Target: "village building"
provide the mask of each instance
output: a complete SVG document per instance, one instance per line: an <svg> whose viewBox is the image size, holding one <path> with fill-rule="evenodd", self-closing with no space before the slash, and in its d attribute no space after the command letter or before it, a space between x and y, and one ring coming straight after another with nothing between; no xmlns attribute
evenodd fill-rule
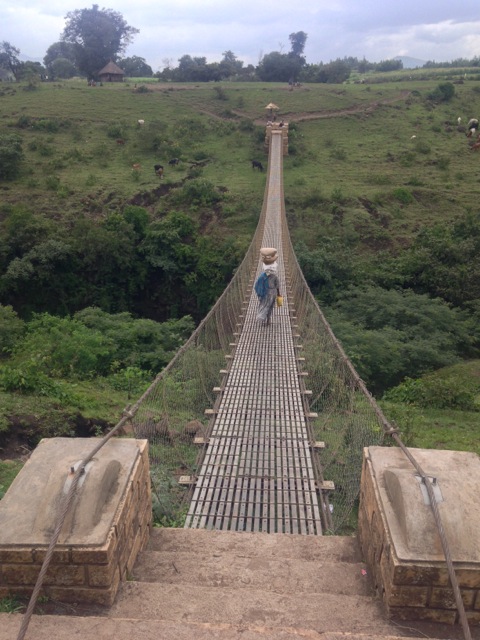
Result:
<svg viewBox="0 0 480 640"><path fill-rule="evenodd" d="M101 82L122 82L125 75L125 72L113 62L111 60L105 67L98 72L98 77Z"/></svg>

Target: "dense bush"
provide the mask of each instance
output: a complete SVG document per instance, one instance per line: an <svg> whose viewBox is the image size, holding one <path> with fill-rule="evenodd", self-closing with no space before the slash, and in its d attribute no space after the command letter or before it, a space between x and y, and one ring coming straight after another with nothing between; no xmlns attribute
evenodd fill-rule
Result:
<svg viewBox="0 0 480 640"><path fill-rule="evenodd" d="M301 268L309 286L315 294L320 295L323 302L332 302L340 292L350 284L356 282L356 278L352 254L348 247L344 246L330 238L325 238L321 246L311 251L302 243L298 243L295 247L295 252Z"/></svg>
<svg viewBox="0 0 480 640"><path fill-rule="evenodd" d="M4 338L9 357L4 357L0 372L0 386L7 391L17 391L57 397L63 391L57 383L57 379L82 380L101 376L110 378L113 387L131 392L141 388L168 363L178 349L190 335L194 328L193 321L188 317L163 323L142 319L135 319L128 313L111 315L99 309L91 308L85 309L72 318L52 316L46 313L35 315L29 322L23 323L9 307L0 307L0 338Z"/></svg>
<svg viewBox="0 0 480 640"><path fill-rule="evenodd" d="M59 221L52 221L20 208L5 207L0 225L0 303L11 306L24 320L33 313L46 312L57 315L71 315L86 307L98 307L109 313L127 312L158 321L189 315L200 320L223 290L233 270L241 260L244 247L238 247L231 238L223 238L221 233L203 237L200 233L197 222L189 215L173 210L162 218L152 219L145 208L129 204L122 212L112 211L106 218L98 220L79 215ZM210 203L222 197L210 183L193 181L190 195L199 202Z"/></svg>
<svg viewBox="0 0 480 640"><path fill-rule="evenodd" d="M446 409L454 409L466 411L480 411L480 402L476 400L479 390L466 387L464 382L454 377L443 379L437 376L433 377L426 376L421 379L413 379L408 377L399 385L387 391L383 396L384 400L398 403L411 404L423 408Z"/></svg>
<svg viewBox="0 0 480 640"><path fill-rule="evenodd" d="M443 301L409 291L386 290L375 286L353 287L341 294L331 306L324 309L333 329L362 377L373 391L378 393L400 383L406 376L417 377L429 371L458 362L461 358L475 353L469 322L463 313L450 307Z"/></svg>
<svg viewBox="0 0 480 640"><path fill-rule="evenodd" d="M26 324L26 334L13 350L12 359L14 363L29 361L33 355L41 371L50 377L83 379L98 375L104 375L108 374L114 346L111 340L99 332L88 328L82 323L76 319L55 317L48 314L40 314L34 316L32 320Z"/></svg>
<svg viewBox="0 0 480 640"><path fill-rule="evenodd" d="M403 251L399 256L388 259L382 263L381 270L378 274L378 281L386 287L397 286L404 288L410 288L419 293L427 293L432 296L440 297L446 301L460 307L480 300L480 212L466 214L452 223L442 223L422 230L415 239L411 247Z"/></svg>
<svg viewBox="0 0 480 640"><path fill-rule="evenodd" d="M87 308L75 314L74 319L82 323L89 331L98 333L108 340L111 346L109 361L110 369L113 364L115 370L134 367L141 370L157 373L168 363L178 349L185 341L193 331L194 325L191 317L185 317L178 320L171 319L163 323L159 323L148 319L134 319L130 313L109 314L98 308Z"/></svg>

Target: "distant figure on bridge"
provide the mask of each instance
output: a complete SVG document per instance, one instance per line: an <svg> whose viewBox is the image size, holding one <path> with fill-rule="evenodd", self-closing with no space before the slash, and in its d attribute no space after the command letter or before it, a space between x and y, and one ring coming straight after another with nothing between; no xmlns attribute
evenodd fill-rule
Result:
<svg viewBox="0 0 480 640"><path fill-rule="evenodd" d="M255 289L259 298L259 309L256 318L266 326L270 325L273 311L277 298L281 295L279 281L277 273L278 269L278 265L277 261L278 255L276 248L261 248L261 256L263 264L263 271L256 283Z"/></svg>

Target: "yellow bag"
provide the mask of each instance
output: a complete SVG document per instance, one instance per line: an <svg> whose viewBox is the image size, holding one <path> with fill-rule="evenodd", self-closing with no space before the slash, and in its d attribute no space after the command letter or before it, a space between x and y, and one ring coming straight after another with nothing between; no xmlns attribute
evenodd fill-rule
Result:
<svg viewBox="0 0 480 640"><path fill-rule="evenodd" d="M281 296L277 296L276 301L277 307L281 307L283 304L283 297Z"/></svg>

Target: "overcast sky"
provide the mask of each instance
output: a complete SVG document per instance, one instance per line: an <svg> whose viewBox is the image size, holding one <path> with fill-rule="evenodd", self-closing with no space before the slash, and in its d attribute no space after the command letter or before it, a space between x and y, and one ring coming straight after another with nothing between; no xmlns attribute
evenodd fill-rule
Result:
<svg viewBox="0 0 480 640"><path fill-rule="evenodd" d="M128 25L140 30L127 50L126 56L142 56L155 72L163 68L165 59L171 59L171 66L176 66L181 55L205 56L209 63L221 60L223 51L231 50L243 63L257 65L262 55L274 51L288 52L290 48L289 34L303 30L308 36L304 53L308 63L328 62L339 57L352 56L374 62L401 56L408 56L422 60L449 61L461 57L470 59L480 55L480 0L296 0L134 0L108 0L98 6L120 12ZM59 40L69 11L91 8L92 4L69 0L0 0L0 42L6 41L21 50L21 57L42 61L48 47Z"/></svg>

